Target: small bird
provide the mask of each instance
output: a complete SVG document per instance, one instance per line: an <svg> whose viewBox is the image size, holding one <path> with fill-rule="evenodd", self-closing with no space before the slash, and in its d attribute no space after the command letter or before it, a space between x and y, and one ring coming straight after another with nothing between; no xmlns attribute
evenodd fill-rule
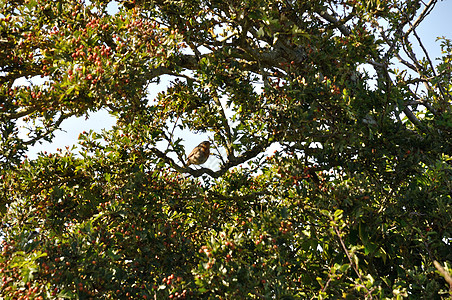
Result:
<svg viewBox="0 0 452 300"><path fill-rule="evenodd" d="M202 164L206 162L210 154L210 142L208 141L204 141L194 148L190 154L188 155L187 162L187 166L190 166L191 164L198 165Z"/></svg>

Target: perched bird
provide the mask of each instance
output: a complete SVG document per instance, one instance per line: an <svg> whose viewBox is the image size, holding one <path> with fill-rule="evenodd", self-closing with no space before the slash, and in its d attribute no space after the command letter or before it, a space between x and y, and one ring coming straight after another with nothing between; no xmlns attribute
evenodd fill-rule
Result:
<svg viewBox="0 0 452 300"><path fill-rule="evenodd" d="M190 154L188 155L187 162L187 166L192 165L190 164L198 165L202 164L206 162L210 154L210 142L208 141L204 141L194 148Z"/></svg>

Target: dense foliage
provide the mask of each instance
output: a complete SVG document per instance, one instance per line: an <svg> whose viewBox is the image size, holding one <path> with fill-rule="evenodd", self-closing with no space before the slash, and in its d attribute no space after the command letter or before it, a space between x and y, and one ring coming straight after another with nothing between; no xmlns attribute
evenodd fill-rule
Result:
<svg viewBox="0 0 452 300"><path fill-rule="evenodd" d="M0 3L0 190L1 224L0 293L4 299L52 298L109 299L216 299L402 299L445 299L452 296L451 264L452 260L452 113L451 106L452 42L445 38L438 40L444 55L434 61L425 50L416 30L438 1L402 0L306 0L220 0L91 1L9 0ZM27 149L42 140L52 141L55 131L71 116L86 116L105 108L118 120L110 131L81 133L77 150L70 148L53 153L42 153L35 159L26 158ZM211 162L203 167L185 166L187 132L203 135L213 143ZM163 78L171 78L167 90L150 100L149 90ZM279 145L274 153L265 154L270 145ZM28 135L18 133L21 126L28 127ZM17 84L24 78L31 80L29 85Z"/></svg>

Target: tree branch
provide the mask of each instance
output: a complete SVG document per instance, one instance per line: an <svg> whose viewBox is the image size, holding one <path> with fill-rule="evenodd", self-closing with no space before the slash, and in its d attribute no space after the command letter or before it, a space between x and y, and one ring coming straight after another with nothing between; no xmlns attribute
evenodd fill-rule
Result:
<svg viewBox="0 0 452 300"><path fill-rule="evenodd" d="M154 153L154 154L172 167L177 171L181 173L188 173L195 177L199 177L203 175L203 174L207 174L213 178L218 178L225 174L229 169L240 164L245 162L254 157L265 150L270 144L267 140L262 143L257 145L253 148L245 152L237 157L233 157L225 164L221 166L220 170L214 171L208 168L201 167L200 169L194 169L187 167L182 167L177 164L174 160L158 149L154 147L149 150Z"/></svg>
<svg viewBox="0 0 452 300"><path fill-rule="evenodd" d="M223 107L220 101L217 96L218 95L214 95L213 99L215 104L221 115L222 123L224 127L224 131L226 132L226 136L227 140L225 144L228 159L229 158L234 157L234 154L232 146L233 141L232 138L232 132L230 127Z"/></svg>
<svg viewBox="0 0 452 300"><path fill-rule="evenodd" d="M403 111L407 117L413 124L421 129L423 129L424 132L426 129L425 127L407 106L405 106L403 110Z"/></svg>
<svg viewBox="0 0 452 300"><path fill-rule="evenodd" d="M351 33L350 29L348 28L340 21L333 16L329 14L324 10L319 13L320 16L327 21L333 24L338 28L340 32L346 36L349 36Z"/></svg>
<svg viewBox="0 0 452 300"><path fill-rule="evenodd" d="M254 199L260 196L270 195L271 193L267 191L263 191L259 192L255 192L243 195L229 196L222 195L218 193L213 192L208 194L211 195L217 199L229 201L240 200L249 200Z"/></svg>
<svg viewBox="0 0 452 300"><path fill-rule="evenodd" d="M449 292L451 296L451 300L452 298L452 277L441 265L438 261L434 260L433 263L435 267L438 271L444 278L449 285Z"/></svg>
<svg viewBox="0 0 452 300"><path fill-rule="evenodd" d="M70 117L74 115L76 115L76 113L70 113L66 114L61 114L57 121L52 125L53 129L51 128L41 135L39 135L23 143L25 145L32 145L38 141L39 140L49 135L56 130L60 128L59 127L63 121Z"/></svg>
<svg viewBox="0 0 452 300"><path fill-rule="evenodd" d="M15 113L3 113L3 115L7 118L5 119L11 120L20 118L30 114L38 110L36 107L30 107L26 109Z"/></svg>
<svg viewBox="0 0 452 300"><path fill-rule="evenodd" d="M333 227L339 239L341 245L350 263L350 264L354 270L361 282L363 282L362 276L361 275L358 269L358 266L354 263L342 238L339 230L336 225L335 227L333 224ZM363 284L362 286L364 287L370 296L370 299L374 299L373 298L371 294L371 291Z"/></svg>
<svg viewBox="0 0 452 300"><path fill-rule="evenodd" d="M437 2L437 0L431 0L425 7L424 9L419 16L410 27L410 28L406 31L405 36L408 36L414 29L418 27L418 26L423 20L433 9Z"/></svg>
<svg viewBox="0 0 452 300"><path fill-rule="evenodd" d="M429 63L431 69L434 76L434 77L438 77L431 59L419 36L417 35L416 30L413 29L413 33L417 40L424 53L426 58ZM441 94L443 98L443 101L446 101L446 97L444 89L440 82L438 82L438 87Z"/></svg>

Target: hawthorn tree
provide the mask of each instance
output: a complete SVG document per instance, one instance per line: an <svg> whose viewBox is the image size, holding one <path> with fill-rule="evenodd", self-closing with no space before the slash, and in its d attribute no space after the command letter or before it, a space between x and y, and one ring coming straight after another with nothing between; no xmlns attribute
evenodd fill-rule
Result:
<svg viewBox="0 0 452 300"><path fill-rule="evenodd" d="M451 264L452 260L452 115L451 106L452 42L444 37L439 41L443 55L435 61L427 52L416 31L438 1L361 0L309 1L275 0L230 1L226 0L84 1L2 0L0 27L0 162L1 250L0 265L1 281L0 294L6 299L50 298L111 299L155 298L217 299L385 299L418 298L445 299L452 296ZM26 158L27 148L43 140L52 141L55 132L71 116L85 116L105 108L117 119L112 130L80 133L78 150L42 153L35 159ZM184 132L198 133L210 138L216 167L186 167ZM172 78L167 90L151 100L148 91L166 74ZM264 154L270 145L278 145L278 150L269 155ZM29 135L18 134L24 123ZM31 80L29 85L17 84L24 78Z"/></svg>

